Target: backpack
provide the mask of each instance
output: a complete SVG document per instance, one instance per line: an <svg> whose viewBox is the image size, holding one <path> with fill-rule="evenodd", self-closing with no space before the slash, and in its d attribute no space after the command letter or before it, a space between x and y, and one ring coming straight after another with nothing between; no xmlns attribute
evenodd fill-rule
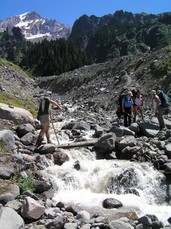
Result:
<svg viewBox="0 0 171 229"><path fill-rule="evenodd" d="M40 102L38 111L37 118L39 121L40 116L44 115L49 113L49 98L47 97L45 97L41 99ZM44 102L44 106L43 104Z"/></svg>
<svg viewBox="0 0 171 229"><path fill-rule="evenodd" d="M161 106L165 107L169 107L170 99L163 91L158 91L157 95L158 95L161 101Z"/></svg>
<svg viewBox="0 0 171 229"><path fill-rule="evenodd" d="M116 113L119 119L121 118L123 114L122 109L122 100L125 96L126 98L126 89L123 89L120 93L117 101L117 105L118 105Z"/></svg>

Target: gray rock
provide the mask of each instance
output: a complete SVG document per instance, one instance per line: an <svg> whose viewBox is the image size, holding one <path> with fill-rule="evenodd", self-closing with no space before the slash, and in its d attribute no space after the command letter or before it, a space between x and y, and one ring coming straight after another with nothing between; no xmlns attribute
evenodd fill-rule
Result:
<svg viewBox="0 0 171 229"><path fill-rule="evenodd" d="M75 123L75 124L72 128L72 130L76 130L74 129L79 130L86 130L86 131L90 130L90 125L84 121L82 121Z"/></svg>
<svg viewBox="0 0 171 229"><path fill-rule="evenodd" d="M171 158L171 143L165 145L165 150L166 154L170 160Z"/></svg>
<svg viewBox="0 0 171 229"><path fill-rule="evenodd" d="M142 123L140 126L140 130L142 133L144 135L148 137L153 137L157 135L159 131L159 126L155 124L149 123Z"/></svg>
<svg viewBox="0 0 171 229"><path fill-rule="evenodd" d="M45 208L44 206L40 204L32 198L30 197L26 197L25 200L25 202L22 207L21 212L22 217L34 220L38 219L44 214Z"/></svg>
<svg viewBox="0 0 171 229"><path fill-rule="evenodd" d="M134 136L128 136L130 135L126 136L118 143L118 148L119 150L123 150L124 148L128 146L132 147L136 146L137 142L136 144L136 140Z"/></svg>
<svg viewBox="0 0 171 229"><path fill-rule="evenodd" d="M11 120L15 123L18 124L25 123L29 123L33 124L34 123L34 119L31 113L28 111L22 108L14 107L6 105L7 104L0 103L0 118L3 119Z"/></svg>
<svg viewBox="0 0 171 229"><path fill-rule="evenodd" d="M26 134L21 138L21 142L25 145L27 146L32 144L32 142L33 144L36 138L34 134L30 132Z"/></svg>
<svg viewBox="0 0 171 229"><path fill-rule="evenodd" d="M108 153L112 152L112 151L115 147L116 135L113 133L106 133L108 134L104 134L102 137L101 136L95 144L94 147Z"/></svg>
<svg viewBox="0 0 171 229"><path fill-rule="evenodd" d="M45 227L48 229L53 228L57 228L62 229L63 227L66 222L66 221L61 215L57 215L53 221L51 219L49 222L45 223Z"/></svg>
<svg viewBox="0 0 171 229"><path fill-rule="evenodd" d="M65 223L64 227L62 228L67 229L77 229L78 227L77 223Z"/></svg>
<svg viewBox="0 0 171 229"><path fill-rule="evenodd" d="M103 207L109 209L114 208L118 208L124 205L119 201L116 199L112 198L108 198L104 200L103 203Z"/></svg>
<svg viewBox="0 0 171 229"><path fill-rule="evenodd" d="M110 228L113 229L117 229L115 228L120 229L133 229L135 228L128 223L124 222L120 220L113 220L115 221L111 221L109 224Z"/></svg>
<svg viewBox="0 0 171 229"><path fill-rule="evenodd" d="M8 150L12 151L12 150L16 149L15 140L13 132L10 130L1 130L0 133L0 140L1 140L5 143L4 147Z"/></svg>
<svg viewBox="0 0 171 229"><path fill-rule="evenodd" d="M45 144L43 145L42 145L36 148L35 151L38 153L42 154L46 154L50 153L55 152L56 148L54 144Z"/></svg>
<svg viewBox="0 0 171 229"><path fill-rule="evenodd" d="M119 154L119 158L122 159L130 159L135 155L137 154L140 149L140 147L136 146L132 147L128 146L124 148Z"/></svg>
<svg viewBox="0 0 171 229"><path fill-rule="evenodd" d="M164 164L165 170L165 172L171 174L171 162L168 162Z"/></svg>
<svg viewBox="0 0 171 229"><path fill-rule="evenodd" d="M124 127L119 125L120 124L116 124L112 125L112 126L109 130L109 132L112 132L116 134L116 137L122 137L124 134Z"/></svg>
<svg viewBox="0 0 171 229"><path fill-rule="evenodd" d="M20 138L24 136L26 134L30 132L33 133L35 132L35 128L33 127L34 126L29 123L25 124L22 124L17 127L16 131L18 135Z"/></svg>
<svg viewBox="0 0 171 229"><path fill-rule="evenodd" d="M40 194L41 193L45 192L43 191L48 191L51 187L51 185L46 181L34 180L33 185L34 183L35 192Z"/></svg>
<svg viewBox="0 0 171 229"><path fill-rule="evenodd" d="M90 213L85 210L80 210L82 211L79 211L76 217L76 219L77 219L81 222L88 222L86 221L90 220Z"/></svg>
<svg viewBox="0 0 171 229"><path fill-rule="evenodd" d="M17 200L11 200L10 202L9 200L5 206L6 207L8 207L17 211L21 208L22 204L22 203Z"/></svg>
<svg viewBox="0 0 171 229"><path fill-rule="evenodd" d="M17 214L17 212L12 209L8 207L2 207L2 205L0 205L0 213L1 211L0 218L0 228L5 229L22 229L26 228L24 227L25 225L23 220L19 214Z"/></svg>
<svg viewBox="0 0 171 229"><path fill-rule="evenodd" d="M0 197L0 203L4 205L10 201L11 201L15 199L15 196L13 194L9 193L3 193L5 194L1 194Z"/></svg>
<svg viewBox="0 0 171 229"><path fill-rule="evenodd" d="M64 162L69 161L69 157L66 153L62 152L55 152L54 154L53 152L54 163L58 165L62 165Z"/></svg>

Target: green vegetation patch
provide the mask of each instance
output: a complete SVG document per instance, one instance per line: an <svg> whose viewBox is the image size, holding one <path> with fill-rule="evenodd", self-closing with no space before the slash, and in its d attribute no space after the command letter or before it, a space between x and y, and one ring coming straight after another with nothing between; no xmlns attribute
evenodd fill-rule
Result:
<svg viewBox="0 0 171 229"><path fill-rule="evenodd" d="M36 113L37 114L34 106L30 103L31 99L32 98L26 97L28 98L22 98L16 97L5 92L1 92L3 93L0 93L0 103L5 103L3 104L11 105L15 107L18 107L23 108L29 111L30 111L31 114L35 117L36 117Z"/></svg>
<svg viewBox="0 0 171 229"><path fill-rule="evenodd" d="M4 140L2 139L0 139L0 155L3 154L8 153L6 148L6 144Z"/></svg>
<svg viewBox="0 0 171 229"><path fill-rule="evenodd" d="M34 192L35 188L34 187L33 180L34 182L34 178L31 174L26 178L24 178L18 175L15 175L12 179L12 181L18 185L22 192L27 191Z"/></svg>
<svg viewBox="0 0 171 229"><path fill-rule="evenodd" d="M6 180L0 179L0 195L4 194L5 193L9 192L9 185L13 183L9 180Z"/></svg>

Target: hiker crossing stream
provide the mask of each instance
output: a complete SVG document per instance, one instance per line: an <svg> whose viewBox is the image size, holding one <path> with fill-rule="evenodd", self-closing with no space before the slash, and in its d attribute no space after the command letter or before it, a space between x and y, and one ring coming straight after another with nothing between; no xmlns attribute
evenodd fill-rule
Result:
<svg viewBox="0 0 171 229"><path fill-rule="evenodd" d="M96 153L89 147L74 147L66 149L65 147L61 150L69 156L69 161L67 161L61 165L51 165L43 171L43 176L52 182L55 193L53 199L56 203L61 202L65 204L65 206L74 205L79 206L93 214L99 214L105 216L110 219L116 214L120 215L136 213L139 217L148 214L152 214L158 217L164 224L168 224L167 220L170 216L171 211L171 207L168 203L168 188L166 184L165 177L162 173L155 169L150 162L133 162L128 160L108 159L96 159ZM113 198L121 202L124 207L116 209L117 208L108 209L104 208L102 202L108 198ZM68 143L69 139L65 133L60 129L63 123L54 123L56 129L60 130L60 134L58 134L60 145ZM91 139L95 131L90 130L84 132L86 139ZM56 145L56 138L52 128L52 140Z"/></svg>

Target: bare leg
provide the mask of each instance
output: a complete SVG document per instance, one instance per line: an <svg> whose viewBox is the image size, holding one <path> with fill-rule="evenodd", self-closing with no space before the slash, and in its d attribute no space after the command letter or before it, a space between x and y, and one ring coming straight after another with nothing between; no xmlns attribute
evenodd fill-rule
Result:
<svg viewBox="0 0 171 229"><path fill-rule="evenodd" d="M43 141L45 132L46 132L46 128L47 127L43 126L42 127L37 140L36 143L37 146L41 145Z"/></svg>
<svg viewBox="0 0 171 229"><path fill-rule="evenodd" d="M52 143L50 139L50 127L48 126L47 125L46 132L47 143Z"/></svg>
<svg viewBox="0 0 171 229"><path fill-rule="evenodd" d="M134 122L136 122L137 110L137 106L134 106Z"/></svg>
<svg viewBox="0 0 171 229"><path fill-rule="evenodd" d="M141 107L140 112L141 115L143 121L144 119L142 109Z"/></svg>

